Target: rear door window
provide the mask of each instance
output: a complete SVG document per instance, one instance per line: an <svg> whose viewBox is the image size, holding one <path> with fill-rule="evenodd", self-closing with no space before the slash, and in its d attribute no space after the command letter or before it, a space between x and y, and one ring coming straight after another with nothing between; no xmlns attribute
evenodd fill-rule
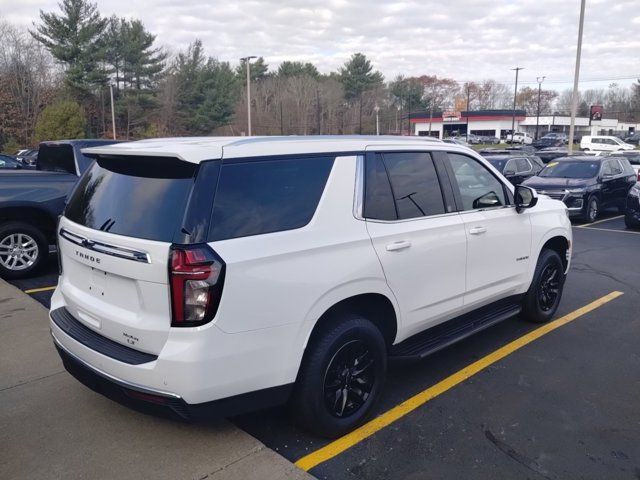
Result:
<svg viewBox="0 0 640 480"><path fill-rule="evenodd" d="M334 161L334 156L300 157L274 159L259 159L243 162L222 164L212 215L209 240L214 241L295 229L305 226L312 219L324 189Z"/></svg>
<svg viewBox="0 0 640 480"><path fill-rule="evenodd" d="M441 188L434 164L430 154L425 152L390 152L388 153L376 154L376 170L380 176L380 193L377 206L384 205L384 219L410 219L446 213ZM396 218L393 218L388 195L380 165L382 165L387 174L390 185L390 192L394 201ZM367 191L368 196L374 198L374 191L369 187ZM365 200L365 205L371 202ZM370 214L370 210L365 212Z"/></svg>
<svg viewBox="0 0 640 480"><path fill-rule="evenodd" d="M115 157L99 157L80 180L69 201L64 214L69 220L93 229L126 236L168 242L172 241L175 231L181 225L189 195L191 191L197 166L174 158L113 156Z"/></svg>

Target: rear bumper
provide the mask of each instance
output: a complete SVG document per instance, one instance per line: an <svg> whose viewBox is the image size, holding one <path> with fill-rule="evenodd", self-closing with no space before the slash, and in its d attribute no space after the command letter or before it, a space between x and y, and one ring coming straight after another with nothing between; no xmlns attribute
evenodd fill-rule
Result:
<svg viewBox="0 0 640 480"><path fill-rule="evenodd" d="M89 388L117 402L138 410L172 417L184 420L204 420L212 418L223 418L255 410L266 408L286 402L291 392L293 384L279 386L198 404L190 404L178 395L165 391L153 389L126 381L98 369L90 365L64 347L52 331L54 343L66 370L75 378Z"/></svg>

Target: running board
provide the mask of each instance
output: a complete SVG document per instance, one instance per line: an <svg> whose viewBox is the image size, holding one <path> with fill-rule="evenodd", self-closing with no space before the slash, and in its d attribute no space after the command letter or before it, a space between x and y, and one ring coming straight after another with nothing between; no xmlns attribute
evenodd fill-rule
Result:
<svg viewBox="0 0 640 480"><path fill-rule="evenodd" d="M395 358L419 360L449 346L478 332L519 314L522 308L519 301L523 297L517 296L494 303L490 305L448 321L413 336L391 347L389 355Z"/></svg>

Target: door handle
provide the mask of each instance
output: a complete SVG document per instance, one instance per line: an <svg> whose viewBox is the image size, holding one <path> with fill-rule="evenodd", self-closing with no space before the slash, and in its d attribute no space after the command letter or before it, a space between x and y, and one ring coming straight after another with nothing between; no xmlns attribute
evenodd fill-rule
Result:
<svg viewBox="0 0 640 480"><path fill-rule="evenodd" d="M407 241L399 241L387 245L386 248L387 251L397 251L405 249L410 247L411 246L411 242Z"/></svg>
<svg viewBox="0 0 640 480"><path fill-rule="evenodd" d="M478 235L486 232L487 231L486 227L480 226L476 227L474 227L469 230L469 233L473 235Z"/></svg>

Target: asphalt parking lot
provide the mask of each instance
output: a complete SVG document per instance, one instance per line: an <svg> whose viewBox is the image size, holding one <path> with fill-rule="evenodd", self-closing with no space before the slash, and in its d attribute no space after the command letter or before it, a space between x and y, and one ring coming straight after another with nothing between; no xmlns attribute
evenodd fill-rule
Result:
<svg viewBox="0 0 640 480"><path fill-rule="evenodd" d="M378 409L381 417L353 434L333 442L314 438L296 429L289 421L285 408L276 408L234 418L232 422L286 458L320 478L335 479L509 478L554 479L640 479L640 358L637 346L640 339L640 271L639 264L640 231L626 230L621 216L610 216L591 225L574 225L573 262L557 319L563 320L547 331L516 318L506 321L417 363L392 363L384 395ZM57 277L54 254L46 272L39 277L13 283L46 306ZM144 415L125 413L118 409L114 413L127 416L129 422L146 423Z"/></svg>

